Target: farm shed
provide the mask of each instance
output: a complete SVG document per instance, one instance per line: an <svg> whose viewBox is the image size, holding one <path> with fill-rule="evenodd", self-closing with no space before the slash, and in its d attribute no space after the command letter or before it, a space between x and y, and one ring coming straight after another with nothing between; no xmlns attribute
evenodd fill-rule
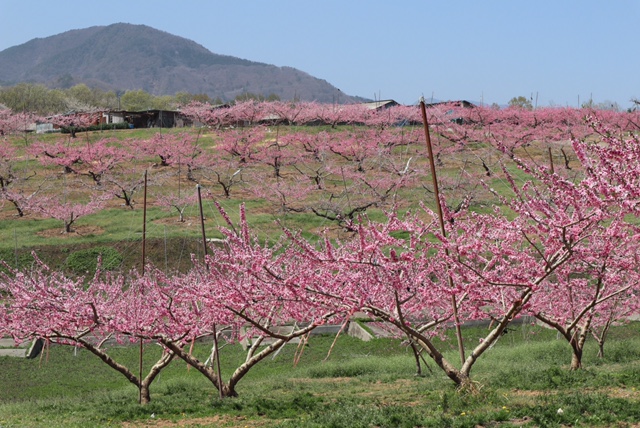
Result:
<svg viewBox="0 0 640 428"><path fill-rule="evenodd" d="M155 128L159 127L164 128L179 127L183 127L188 124L188 120L179 112L175 111L161 110L147 110L143 111L108 111L102 113L102 123L112 124L113 123L121 123L126 122L132 125L136 128Z"/></svg>
<svg viewBox="0 0 640 428"><path fill-rule="evenodd" d="M468 101L464 100L459 100L455 101L449 101L441 102L426 104L425 107L428 108L439 106L451 107L451 110L448 110L445 114L450 117L449 122L460 124L464 123L464 119L460 117L453 117L454 112L455 112L454 108L460 107L465 108L474 108L477 106L472 103Z"/></svg>
<svg viewBox="0 0 640 428"><path fill-rule="evenodd" d="M126 122L126 111L102 111L101 123L106 124L113 124L122 123Z"/></svg>
<svg viewBox="0 0 640 428"><path fill-rule="evenodd" d="M132 112L130 114L131 121L128 123L133 123L135 128L157 128L155 127L163 128L182 127L184 126L184 122L180 113L176 111L158 110L146 110L148 111Z"/></svg>
<svg viewBox="0 0 640 428"><path fill-rule="evenodd" d="M361 103L361 105L370 110L381 110L400 105L394 100L390 99L388 100L380 100L371 102Z"/></svg>
<svg viewBox="0 0 640 428"><path fill-rule="evenodd" d="M468 101L464 100L457 100L455 101L447 101L432 103L428 103L424 105L428 108L438 106L446 106L457 107L470 108L474 108L477 106L476 105Z"/></svg>

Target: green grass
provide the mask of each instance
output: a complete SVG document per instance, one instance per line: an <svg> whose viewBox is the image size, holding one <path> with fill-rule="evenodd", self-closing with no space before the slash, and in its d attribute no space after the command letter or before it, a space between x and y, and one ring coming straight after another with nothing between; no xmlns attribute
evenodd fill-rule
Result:
<svg viewBox="0 0 640 428"><path fill-rule="evenodd" d="M328 359L324 362L334 337L313 335L298 365L292 365L297 345L287 345L275 359L267 359L250 371L238 386L239 398L219 400L216 391L204 377L181 361L174 361L151 386L152 402L147 406L137 405L137 390L122 377L86 351L55 345L38 361L0 357L0 427L23 426L118 426L126 421L148 423L153 413L156 420L183 421L195 426L326 427L416 427L536 426L543 427L578 426L627 426L640 419L640 323L615 328L603 361L596 358L597 348L589 342L585 354L585 370L568 371L570 355L568 347L549 330L527 325L517 326L479 360L472 374L478 385L479 393L458 392L451 381L431 363L423 377L415 377L415 363L409 349L393 339L375 339L367 343L342 335ZM221 350L223 376L227 376L245 357L239 345L226 345ZM137 368L138 351L136 346L111 349L117 361ZM156 345L146 345L144 366L148 369L160 351ZM443 343L447 358L456 361L455 345L448 340ZM196 344L194 354L203 359L210 351L210 344ZM464 330L467 340L473 340L482 330L478 328Z"/></svg>
<svg viewBox="0 0 640 428"><path fill-rule="evenodd" d="M123 266L127 267L139 264L142 233L142 189L133 196L136 202L134 211L123 207L120 200L110 201L108 209L79 219L74 225L77 233L62 234L62 221L39 218L31 213L20 219L10 203L5 203L0 209L0 258L11 263L34 250L48 263L56 267L63 267L67 255L92 246L129 247L122 252L125 259ZM198 250L193 241L201 240L198 206L192 205L185 210L186 222L178 224L176 211L165 211L153 205L153 194L160 191L177 191L178 187L175 170L153 166L159 160L150 158L131 165L123 165L122 170L138 175L147 167L150 180L150 202L147 213L147 238L160 243L167 250L149 255L149 261L162 268L167 260L182 260L184 248ZM504 194L510 193L507 183L501 176L497 160L505 158L485 144L471 144L463 152L447 153L438 165L442 191L453 207L470 193L474 194L470 210L487 213L492 211L492 205L498 202L478 181L484 178L489 186ZM224 207L235 222L238 218L238 205L246 203L249 224L261 240L273 242L279 238L282 226L301 231L305 239L315 241L324 229L329 229L331 237L343 238L349 235L335 223L310 213L283 213L265 200L255 198L241 186L233 188L230 200L223 198L221 189L213 182L203 184ZM62 174L62 167L52 166L45 167L25 150L26 146L39 142L50 143L62 141L68 144L82 146L102 138L126 139L130 138L147 139L157 133L156 129L135 129L131 130L109 130L78 134L76 139L53 134L31 135L14 139L13 143L22 157L13 167L20 177L32 177L25 181L14 183L28 194L36 189L44 181L48 192L67 186L79 189L89 189L88 185L91 180L86 176ZM433 193L425 189L431 187L430 174L426 175L410 187L400 189L395 198L400 213L409 209L415 212L421 201L434 208ZM412 168L428 171L424 144L419 141L395 148L394 152L398 159L412 159ZM220 237L215 227L225 224L213 204L212 198L206 197L204 203L206 233L209 238ZM199 145L206 150L213 150L214 136L205 129L163 129L162 133L178 133L187 132L199 135ZM361 127L341 126L336 128L326 127L280 127L280 133L305 131L310 133L352 131ZM546 145L531 145L526 153L517 153L524 158L530 157L543 164L547 160ZM392 205L390 200L386 206L368 208L367 214L373 221L384 221L383 209L388 209ZM334 186L336 197L340 197L345 185L340 177L327 178L328 185ZM491 177L483 177L480 159L488 161L494 173ZM518 183L527 177L510 163L508 167ZM194 184L182 178L180 185L184 192L193 188ZM461 168L472 172L473 178L461 174ZM311 191L308 202L312 203L317 196ZM453 183L464 184L459 188L449 187ZM296 174L284 168L284 174ZM78 186L78 180L84 181L85 186ZM56 257L62 253L66 257Z"/></svg>

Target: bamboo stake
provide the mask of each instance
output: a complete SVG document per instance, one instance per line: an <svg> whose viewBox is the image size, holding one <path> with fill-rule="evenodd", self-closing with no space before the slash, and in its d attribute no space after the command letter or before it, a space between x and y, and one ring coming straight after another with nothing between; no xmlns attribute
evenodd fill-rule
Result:
<svg viewBox="0 0 640 428"><path fill-rule="evenodd" d="M142 243L142 268L141 272L143 277L145 275L146 253L146 230L147 198L147 169L144 172L144 182L143 205L143 220Z"/></svg>
<svg viewBox="0 0 640 428"><path fill-rule="evenodd" d="M436 172L433 152L425 106L424 97L421 97L420 104L424 128L426 143L428 151L429 161L436 204L440 227L443 237L446 237L446 232L443 215ZM463 341L459 319L456 298L452 294L452 305L460 358L463 365L465 361L465 354ZM450 288L453 289L454 286L452 277L449 274L448 279ZM447 248L445 252L447 256L449 256L449 252Z"/></svg>
<svg viewBox="0 0 640 428"><path fill-rule="evenodd" d="M147 169L144 172L144 182L143 205L143 220L142 243L142 266L141 271L143 276L145 275L146 255L146 230L147 194ZM139 404L142 404L142 383L143 361L143 341L140 337L139 346Z"/></svg>
<svg viewBox="0 0 640 428"><path fill-rule="evenodd" d="M222 382L220 361L219 354L219 349L217 337L216 325L214 323L213 328L214 352L214 356L216 360L216 366L218 381L219 396L221 400L223 397L223 387ZM204 222L203 208L201 194L201 187L198 183L196 186L199 207L202 237L203 241L204 251L204 260L208 254L206 236ZM205 267L207 266L205 262Z"/></svg>
<svg viewBox="0 0 640 428"><path fill-rule="evenodd" d="M208 253L207 248L207 246L206 235L205 230L203 210L201 195L201 187L198 183L196 186L199 208L201 228L201 232L203 241L203 245L204 249L203 248L205 259Z"/></svg>
<svg viewBox="0 0 640 428"><path fill-rule="evenodd" d="M216 367L218 380L219 398L222 399L223 397L223 390L222 392L223 387L221 373L221 368L218 342L217 335L216 325L214 323L213 328L214 352L216 363Z"/></svg>

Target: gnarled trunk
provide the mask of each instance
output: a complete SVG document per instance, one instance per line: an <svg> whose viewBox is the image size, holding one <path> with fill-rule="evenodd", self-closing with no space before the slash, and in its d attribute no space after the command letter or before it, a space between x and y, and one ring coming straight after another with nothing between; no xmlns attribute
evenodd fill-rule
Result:
<svg viewBox="0 0 640 428"><path fill-rule="evenodd" d="M149 404L151 400L150 393L150 385L144 383L139 386L140 402L141 405L145 405Z"/></svg>
<svg viewBox="0 0 640 428"><path fill-rule="evenodd" d="M582 368L582 360L584 345L587 335L590 324L586 323L575 332L571 338L570 343L572 350L571 370L577 370Z"/></svg>
<svg viewBox="0 0 640 428"><path fill-rule="evenodd" d="M77 338L62 336L61 337L74 340L95 355L112 368L119 372L126 377L128 381L135 385L139 389L140 399L140 404L145 405L151 401L150 390L150 386L161 370L165 368L175 357L175 353L171 351L164 353L158 361L154 364L145 378L141 379L134 375L130 369L116 361L103 350L99 347L81 338Z"/></svg>
<svg viewBox="0 0 640 428"><path fill-rule="evenodd" d="M573 348L573 350L570 369L573 370L577 370L582 368L582 349L579 349Z"/></svg>
<svg viewBox="0 0 640 428"><path fill-rule="evenodd" d="M582 360L584 345L590 328L592 316L586 316L585 321L582 325L579 325L575 322L566 327L541 313L537 313L533 315L539 320L556 329L560 335L565 338L571 347L572 351L571 365L570 370L578 370L582 368Z"/></svg>
<svg viewBox="0 0 640 428"><path fill-rule="evenodd" d="M213 368L208 366L203 362L199 360L173 341L164 339L160 339L161 343L176 354L180 358L193 367L206 377L218 390L222 397L238 397L234 387L224 383L218 376L216 372Z"/></svg>

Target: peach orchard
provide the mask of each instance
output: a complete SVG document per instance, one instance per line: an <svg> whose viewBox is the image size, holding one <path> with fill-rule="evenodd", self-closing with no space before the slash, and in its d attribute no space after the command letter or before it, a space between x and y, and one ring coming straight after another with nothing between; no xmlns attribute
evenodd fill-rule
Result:
<svg viewBox="0 0 640 428"><path fill-rule="evenodd" d="M76 278L38 262L33 269L3 273L0 285L0 336L11 335L17 342L37 338L87 349L139 387L143 404L151 399L150 384L176 356L201 372L223 396L237 396L236 385L252 367L294 338L306 338L315 327L328 323L344 325L355 313L366 314L409 342L417 355L427 355L444 374L462 388L473 388L472 368L515 319L527 315L557 330L570 345L571 369L581 369L584 344L592 335L603 354L608 328L638 312L640 234L637 224L640 196L640 114L557 108L529 110L438 105L427 108L436 167L454 164L455 172L438 177L443 192L435 202L426 160L425 135L418 106L399 106L376 112L359 106L277 102L246 102L222 109L195 103L181 110L202 128L182 133L160 133L141 141L119 131L118 138L79 133L43 141L17 138L29 118L7 111L0 112L1 147L0 188L4 208L17 216L58 218L63 232L70 233L77 221L119 200L123 209L141 209L142 171L154 170L149 188L154 202L176 212L177 220L184 221L184 209L196 202L188 186L201 184L212 201L230 198L262 200L274 217L281 219L303 213L323 219L324 230L304 231L283 229L275 243L258 239L242 205L237 223L218 205L226 224L218 229L223 238L186 272L167 272L150 265L141 272L97 272L90 278ZM145 376L111 359L106 339L129 343L158 343L164 350ZM479 343L466 342L460 329L458 336L459 361L445 359L441 337L444 331L474 320L491 321L485 336ZM245 362L224 380L219 368L218 341L236 341L251 338ZM213 336L215 345L208 361L200 361L189 350L194 340ZM37 171L22 167L25 157L41 165ZM533 146L546 155L532 157ZM442 206L442 219L433 207ZM183 187L165 185L179 181Z"/></svg>

